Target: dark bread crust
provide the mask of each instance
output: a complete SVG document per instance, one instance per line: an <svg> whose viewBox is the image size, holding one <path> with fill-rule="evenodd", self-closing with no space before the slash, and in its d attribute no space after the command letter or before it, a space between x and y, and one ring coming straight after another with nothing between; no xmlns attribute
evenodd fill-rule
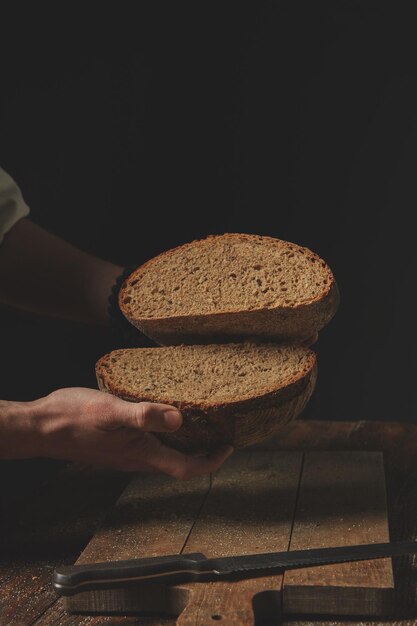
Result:
<svg viewBox="0 0 417 626"><path fill-rule="evenodd" d="M125 311L124 314L129 322L149 337L162 345L171 345L205 343L218 343L237 342L250 339L299 344L313 336L318 332L330 321L337 309L339 302L339 292L335 282L327 294L322 299L294 307L280 307L222 313L212 313L205 315L192 315L139 320L129 317Z"/></svg>
<svg viewBox="0 0 417 626"><path fill-rule="evenodd" d="M211 236L204 240L198 240L167 251L148 261L133 272L123 284L119 294L119 305L122 312L129 322L158 343L164 345L168 345L238 341L254 337L258 340L268 340L280 343L299 343L313 336L331 320L339 305L339 291L334 277L329 267L320 257L308 249L280 240L281 246L301 249L321 266L328 279L328 284L320 296L298 305L262 307L250 310L238 309L215 313L206 313L199 315L178 315L147 318L143 317L136 317L129 304L127 292L143 273L152 270L152 266L158 258L172 256L178 250L198 246L201 241L236 239L277 242L275 238L241 234L227 234L216 236Z"/></svg>
<svg viewBox="0 0 417 626"><path fill-rule="evenodd" d="M144 394L133 394L112 380L107 363L110 357L124 350L117 350L102 357L96 364L96 373L99 389L117 396L125 400L134 402L149 401L158 401L178 407L183 415L183 426L174 433L154 433L166 444L181 450L192 452L205 450L222 443L229 443L236 447L242 447L259 442L277 432L284 425L299 415L304 408L314 390L317 374L317 367L315 353L309 349L309 366L306 371L295 374L291 382L272 391L268 388L255 397L242 399L237 398L230 403L205 403L181 402L169 397L162 398Z"/></svg>
<svg viewBox="0 0 417 626"><path fill-rule="evenodd" d="M304 409L314 390L316 379L316 368L309 377L303 390L297 395L289 399L276 400L275 405L265 408L259 407L255 409L238 411L226 418L222 415L207 415L203 417L197 414L189 414L184 417L184 423L181 429L174 433L161 433L157 435L165 444L185 452L196 452L205 451L218 445L227 443L232 445L236 448L241 448L258 443L276 434L288 423L299 415Z"/></svg>

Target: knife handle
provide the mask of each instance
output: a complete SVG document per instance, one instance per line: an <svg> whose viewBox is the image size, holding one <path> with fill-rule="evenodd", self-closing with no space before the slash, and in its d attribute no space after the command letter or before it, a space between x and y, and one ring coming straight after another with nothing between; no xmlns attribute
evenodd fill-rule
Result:
<svg viewBox="0 0 417 626"><path fill-rule="evenodd" d="M183 577L189 580L197 579L200 571L200 565L202 561L206 561L206 557L198 552L190 554L178 555L121 561L116 561L70 566L63 566L55 570L53 576L53 586L60 595L70 596L82 591L118 587L139 582L168 582L174 576L176 581Z"/></svg>

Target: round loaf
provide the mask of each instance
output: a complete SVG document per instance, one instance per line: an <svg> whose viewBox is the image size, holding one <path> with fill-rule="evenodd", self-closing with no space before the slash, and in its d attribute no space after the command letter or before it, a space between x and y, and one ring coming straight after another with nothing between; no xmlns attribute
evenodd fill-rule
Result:
<svg viewBox="0 0 417 626"><path fill-rule="evenodd" d="M205 451L216 445L228 443L236 447L243 447L262 441L279 431L283 426L302 412L314 389L317 371L315 353L308 348L299 346L285 346L268 343L258 344L246 342L241 344L190 345L163 347L116 350L102 357L96 365L97 380L100 389L129 401L160 402L178 407L183 415L183 426L175 433L154 433L167 444L181 450L191 452Z"/></svg>
<svg viewBox="0 0 417 626"><path fill-rule="evenodd" d="M339 302L339 291L333 274L325 261L308 249L279 239L245 234L224 234L189 243L161 254L136 269L123 284L119 294L119 305L122 312L131 323L159 344L170 345L185 343L214 343L252 339L288 343L300 343L313 336L327 324L336 312Z"/></svg>

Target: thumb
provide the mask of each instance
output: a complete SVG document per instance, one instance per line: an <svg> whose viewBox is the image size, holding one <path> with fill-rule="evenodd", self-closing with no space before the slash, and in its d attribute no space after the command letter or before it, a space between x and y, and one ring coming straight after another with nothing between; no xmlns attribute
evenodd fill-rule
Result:
<svg viewBox="0 0 417 626"><path fill-rule="evenodd" d="M112 421L114 425L137 429L144 432L168 432L177 430L182 424L182 416L178 409L172 406L164 404L147 402L128 402L121 400L121 404L118 403L117 413L114 413Z"/></svg>

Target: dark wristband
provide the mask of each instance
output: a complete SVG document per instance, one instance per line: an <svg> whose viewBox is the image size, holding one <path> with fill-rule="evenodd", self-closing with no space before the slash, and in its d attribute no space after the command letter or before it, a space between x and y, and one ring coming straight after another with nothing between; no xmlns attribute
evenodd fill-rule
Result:
<svg viewBox="0 0 417 626"><path fill-rule="evenodd" d="M118 301L119 292L124 282L136 268L136 264L125 268L121 274L117 278L111 290L108 300L108 308L107 310L111 325L115 330L119 332L122 337L127 340L131 339L136 336L137 337L139 331L125 318L120 309Z"/></svg>

